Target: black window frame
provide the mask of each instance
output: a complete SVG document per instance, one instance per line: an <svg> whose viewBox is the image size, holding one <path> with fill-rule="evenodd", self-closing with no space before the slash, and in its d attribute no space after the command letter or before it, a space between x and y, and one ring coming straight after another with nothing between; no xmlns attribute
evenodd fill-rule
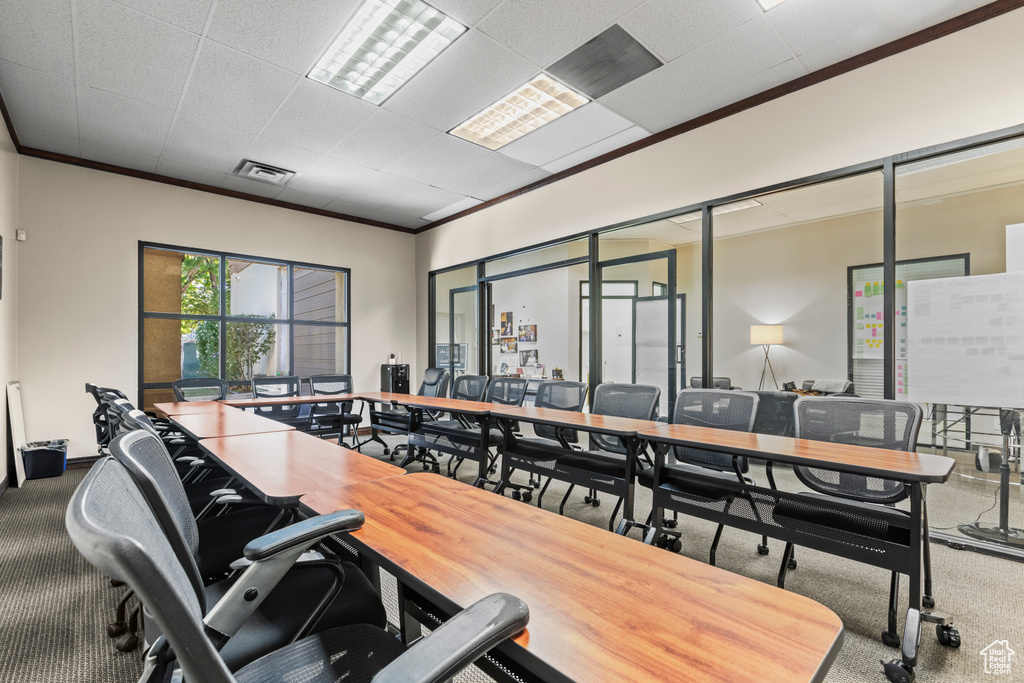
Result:
<svg viewBox="0 0 1024 683"><path fill-rule="evenodd" d="M221 251L151 242L139 240L138 248L138 405L145 405L145 394L147 390L172 388L172 382L145 382L145 325L147 320L210 320L219 322L219 375L222 379L226 373L226 326L228 322L252 322L252 318L245 315L228 315L225 306L226 278L229 260L241 260L287 268L287 318L260 319L260 322L286 327L288 350L288 374L294 374L295 364L295 326L344 328L346 332L344 373L350 373L352 362L351 303L352 277L351 268L264 257ZM145 254L147 249L158 250L219 258L220 268L219 289L219 315L199 315L145 311ZM295 307L294 272L296 268L319 270L344 274L344 309L343 322L299 319L295 318Z"/></svg>

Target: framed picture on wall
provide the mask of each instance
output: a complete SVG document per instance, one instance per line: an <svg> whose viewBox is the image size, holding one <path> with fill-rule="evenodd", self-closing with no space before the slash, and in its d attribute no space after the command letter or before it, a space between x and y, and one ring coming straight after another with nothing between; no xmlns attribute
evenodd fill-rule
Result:
<svg viewBox="0 0 1024 683"><path fill-rule="evenodd" d="M513 312L502 312L500 318L501 324L500 328L502 337L510 337L514 336L513 321Z"/></svg>
<svg viewBox="0 0 1024 683"><path fill-rule="evenodd" d="M523 350L519 351L520 361L520 366L536 365L538 361L538 349L530 349L528 350Z"/></svg>
<svg viewBox="0 0 1024 683"><path fill-rule="evenodd" d="M516 353L517 349L517 339L514 337L501 337L500 344L500 353Z"/></svg>
<svg viewBox="0 0 1024 683"><path fill-rule="evenodd" d="M537 342L537 327L535 323L530 325L520 325L518 328L518 342Z"/></svg>
<svg viewBox="0 0 1024 683"><path fill-rule="evenodd" d="M491 345L498 345L500 342L500 328L493 328L491 335Z"/></svg>

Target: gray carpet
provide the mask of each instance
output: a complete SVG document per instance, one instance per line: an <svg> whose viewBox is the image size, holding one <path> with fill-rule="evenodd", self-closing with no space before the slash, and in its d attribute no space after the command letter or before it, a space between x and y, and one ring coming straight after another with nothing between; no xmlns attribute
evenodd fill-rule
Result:
<svg viewBox="0 0 1024 683"><path fill-rule="evenodd" d="M112 588L103 576L82 560L68 540L63 524L64 506L86 470L71 470L59 479L30 481L25 488L9 490L0 500L0 569L7 581L0 597L0 681L136 681L141 669L140 654L118 654L104 631L121 590ZM933 560L938 608L954 613L964 644L958 651L938 646L931 626L923 634L917 680L937 683L987 680L980 651L994 641L1008 639L1010 647L1024 656L1024 593L1019 586L1023 567L1016 563L933 544ZM880 570L799 548L799 569L790 573L786 588L826 604L842 618L846 628L845 644L827 679L834 683L884 681L878 660L895 658L897 652L882 645L878 636L885 624L889 574ZM758 538L745 532L726 530L719 551L718 566L773 585L783 544L772 540L770 556L758 556L754 550ZM972 510L975 517L980 497L992 495L986 483L975 497L964 497L956 486L932 487L931 504L933 518L956 519ZM705 562L715 526L706 522L680 518L685 555ZM586 505L577 491L566 508L566 514L604 528L615 501L605 496L600 507ZM555 511L566 488L555 481L544 498L544 508ZM394 582L384 577L385 603L394 611ZM649 509L649 495L640 490L637 503L638 516L645 517ZM456 679L463 683L489 680L477 671L470 671ZM1000 680L1024 680L1024 663L1014 663L1014 675ZM372 444L363 449L367 454L386 459L379 445ZM791 475L779 474L784 487L798 486ZM462 468L460 480L473 480L469 462ZM409 471L422 471L415 463Z"/></svg>

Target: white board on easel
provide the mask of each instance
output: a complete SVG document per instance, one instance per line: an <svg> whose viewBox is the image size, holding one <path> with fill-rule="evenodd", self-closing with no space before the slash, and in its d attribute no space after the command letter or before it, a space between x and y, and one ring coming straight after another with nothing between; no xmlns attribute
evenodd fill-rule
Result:
<svg viewBox="0 0 1024 683"><path fill-rule="evenodd" d="M16 480L16 486L21 487L25 480L24 465L20 449L26 442L20 387L20 381L10 381L7 385L8 407L8 416L12 438L12 447L14 455L14 461Z"/></svg>
<svg viewBox="0 0 1024 683"><path fill-rule="evenodd" d="M909 282L908 311L908 359L914 371L909 393L910 401L968 406L1011 408L1024 408L1024 271L986 275L916 281Z"/></svg>

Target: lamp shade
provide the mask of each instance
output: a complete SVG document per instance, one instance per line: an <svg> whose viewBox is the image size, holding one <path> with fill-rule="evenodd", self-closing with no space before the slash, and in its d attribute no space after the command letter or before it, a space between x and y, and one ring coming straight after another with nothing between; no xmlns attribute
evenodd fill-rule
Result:
<svg viewBox="0 0 1024 683"><path fill-rule="evenodd" d="M750 328L750 343L753 345L778 345L783 343L783 325L752 325Z"/></svg>

